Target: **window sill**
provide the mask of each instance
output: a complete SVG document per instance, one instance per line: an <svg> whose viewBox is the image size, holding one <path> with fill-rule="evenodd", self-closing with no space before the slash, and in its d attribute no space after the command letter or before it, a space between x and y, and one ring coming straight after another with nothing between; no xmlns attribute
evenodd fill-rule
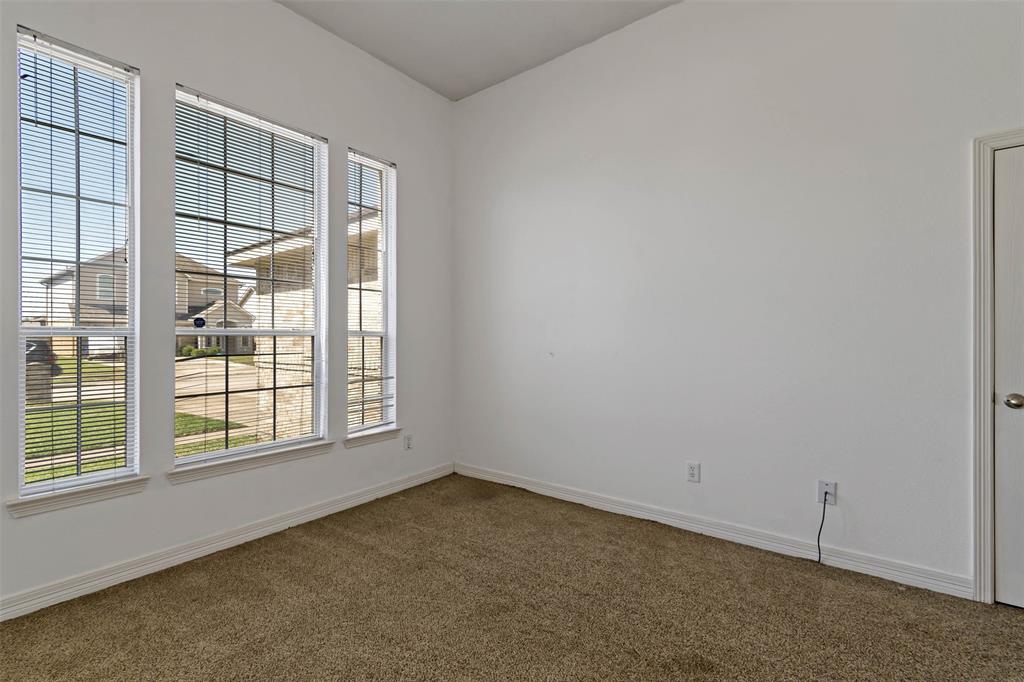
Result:
<svg viewBox="0 0 1024 682"><path fill-rule="evenodd" d="M236 472L326 453L334 447L334 441L321 439L310 442L303 443L262 452L179 466L165 474L172 484L177 484Z"/></svg>
<svg viewBox="0 0 1024 682"><path fill-rule="evenodd" d="M389 427L367 431L346 437L344 444L345 448L352 448L397 438L401 431L401 427L395 426Z"/></svg>
<svg viewBox="0 0 1024 682"><path fill-rule="evenodd" d="M7 500L6 506L10 514L15 517L21 517L79 505L101 500L140 492L148 484L149 476L132 476L132 477L96 483L57 491L40 493L22 498Z"/></svg>

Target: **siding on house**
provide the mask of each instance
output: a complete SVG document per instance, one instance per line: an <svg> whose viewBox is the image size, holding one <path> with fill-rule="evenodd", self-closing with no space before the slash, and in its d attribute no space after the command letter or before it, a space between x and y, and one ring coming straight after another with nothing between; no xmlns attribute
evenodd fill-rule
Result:
<svg viewBox="0 0 1024 682"><path fill-rule="evenodd" d="M315 325L313 291L313 259L312 238L301 233L278 239L275 243L262 244L235 254L229 259L230 266L254 269L257 280L256 288L243 302L242 308L253 316L253 327L271 329L312 329ZM293 438L313 433L313 339L308 336L293 336L255 337L254 342L254 365L258 371L257 382L260 387L275 387L280 390L258 392L258 410L260 415L274 415L273 420L259 419L258 427L258 441Z"/></svg>

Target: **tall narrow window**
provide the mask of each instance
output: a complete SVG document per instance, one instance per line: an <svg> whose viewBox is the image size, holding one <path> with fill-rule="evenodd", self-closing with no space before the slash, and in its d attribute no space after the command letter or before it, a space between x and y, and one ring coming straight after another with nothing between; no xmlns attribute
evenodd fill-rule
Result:
<svg viewBox="0 0 1024 682"><path fill-rule="evenodd" d="M20 28L18 42L19 96L20 314L21 493L27 495L137 473L135 350L136 346L133 164L135 153L134 113L137 71Z"/></svg>
<svg viewBox="0 0 1024 682"><path fill-rule="evenodd" d="M348 291L348 369L347 422L350 435L396 425L395 276L394 260L396 167L350 149L348 167L348 238L347 249Z"/></svg>
<svg viewBox="0 0 1024 682"><path fill-rule="evenodd" d="M280 126L180 87L176 103L175 248L175 453L179 462L245 453L282 441L323 437L324 433L323 405L324 361L322 309L325 289L327 144L322 139Z"/></svg>

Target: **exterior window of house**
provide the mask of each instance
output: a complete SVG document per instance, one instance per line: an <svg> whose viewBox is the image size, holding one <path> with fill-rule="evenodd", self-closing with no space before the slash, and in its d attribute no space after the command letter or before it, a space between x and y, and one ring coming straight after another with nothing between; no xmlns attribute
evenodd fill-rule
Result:
<svg viewBox="0 0 1024 682"><path fill-rule="evenodd" d="M19 27L18 50L20 289L19 345L20 415L20 493L25 496L137 474L135 258L134 254L135 204L134 170L136 150L135 105L138 71Z"/></svg>
<svg viewBox="0 0 1024 682"><path fill-rule="evenodd" d="M350 149L348 163L348 232L347 236L348 304L348 364L347 423L349 435L395 426L396 422L395 281L395 230L396 166Z"/></svg>
<svg viewBox="0 0 1024 682"><path fill-rule="evenodd" d="M96 281L97 286L96 295L99 300L110 301L115 300L115 276L111 274L97 274Z"/></svg>
<svg viewBox="0 0 1024 682"><path fill-rule="evenodd" d="M175 455L179 463L245 453L288 441L323 437L324 355L322 310L325 292L327 141L273 123L179 86L176 105L175 161Z"/></svg>

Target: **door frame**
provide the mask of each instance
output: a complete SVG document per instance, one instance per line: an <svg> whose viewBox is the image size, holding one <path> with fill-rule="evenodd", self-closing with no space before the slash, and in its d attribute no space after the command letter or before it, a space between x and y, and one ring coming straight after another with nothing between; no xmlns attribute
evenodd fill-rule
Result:
<svg viewBox="0 0 1024 682"><path fill-rule="evenodd" d="M973 217L974 247L974 425L973 461L974 467L974 597L977 602L994 603L995 592L994 477L995 452L994 443L994 213L993 201L995 153L999 150L1024 145L1024 128L976 138L974 142L973 169L974 178Z"/></svg>

